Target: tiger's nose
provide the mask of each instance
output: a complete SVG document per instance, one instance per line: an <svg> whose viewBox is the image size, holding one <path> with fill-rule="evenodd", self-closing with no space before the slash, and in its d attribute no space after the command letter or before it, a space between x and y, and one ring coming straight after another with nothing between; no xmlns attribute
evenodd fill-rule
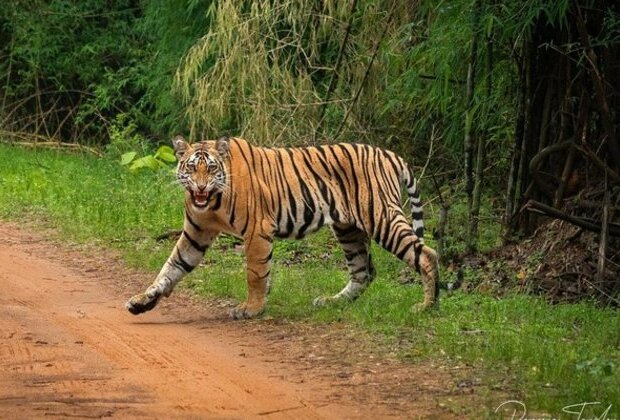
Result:
<svg viewBox="0 0 620 420"><path fill-rule="evenodd" d="M198 189L200 192L204 192L206 189L206 185L198 185Z"/></svg>

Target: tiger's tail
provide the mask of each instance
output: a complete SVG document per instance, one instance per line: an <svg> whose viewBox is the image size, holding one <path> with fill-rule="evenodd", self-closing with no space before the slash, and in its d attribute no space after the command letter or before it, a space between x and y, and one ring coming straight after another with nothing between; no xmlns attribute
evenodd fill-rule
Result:
<svg viewBox="0 0 620 420"><path fill-rule="evenodd" d="M419 238L421 243L424 243L424 231L423 210L418 187L418 182L411 172L408 165L405 164L403 173L401 175L401 183L405 185L407 190L411 209L412 221L412 227L416 236Z"/></svg>

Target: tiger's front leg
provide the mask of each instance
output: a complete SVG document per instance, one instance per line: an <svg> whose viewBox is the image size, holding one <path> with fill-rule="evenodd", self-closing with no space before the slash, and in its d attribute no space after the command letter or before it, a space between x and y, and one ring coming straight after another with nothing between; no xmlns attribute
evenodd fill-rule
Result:
<svg viewBox="0 0 620 420"><path fill-rule="evenodd" d="M129 299L125 305L129 312L135 315L151 310L157 305L162 296L168 297L172 292L175 286L183 277L194 269L201 262L206 250L210 246L217 234L216 232L212 232L201 230L188 228L186 223L185 229L176 244L170 256L160 271L154 282L142 293L136 295Z"/></svg>
<svg viewBox="0 0 620 420"><path fill-rule="evenodd" d="M230 314L232 318L237 319L251 318L260 315L264 310L266 302L266 297L270 286L272 250L273 249L272 238L265 235L260 234L245 241L246 262L247 268L246 276L248 289L247 300L233 308Z"/></svg>

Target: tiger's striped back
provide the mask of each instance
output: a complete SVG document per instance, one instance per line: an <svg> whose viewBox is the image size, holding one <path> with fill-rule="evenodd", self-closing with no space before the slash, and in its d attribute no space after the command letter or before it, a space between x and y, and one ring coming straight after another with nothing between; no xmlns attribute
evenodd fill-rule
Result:
<svg viewBox="0 0 620 420"><path fill-rule="evenodd" d="M411 205L414 231L421 240L423 233L422 209L416 181L404 160L392 152L363 144L340 144L298 148L267 148L255 147L240 139L230 139L230 145L232 194L226 208L234 223L234 227L242 237L246 232L244 228L253 214L259 213L274 221L274 234L279 237L300 238L326 224L353 224L371 234L378 242L385 234L384 219L389 218L391 212L400 211L402 186L406 186ZM236 191L245 191L250 195L257 197L252 206L238 201ZM234 164L235 160L241 160L241 166Z"/></svg>

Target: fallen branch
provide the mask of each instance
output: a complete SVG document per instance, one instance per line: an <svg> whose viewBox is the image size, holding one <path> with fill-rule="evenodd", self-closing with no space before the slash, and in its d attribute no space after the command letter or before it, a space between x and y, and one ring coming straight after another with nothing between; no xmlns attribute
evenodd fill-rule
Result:
<svg viewBox="0 0 620 420"><path fill-rule="evenodd" d="M78 143L69 143L55 140L51 141L48 137L41 135L31 133L0 130L0 138L0 142L34 148L49 148L53 149L56 148L73 149L88 152L102 158L103 153L91 147L85 146ZM2 140L1 138L16 138L22 140L16 141L10 141Z"/></svg>
<svg viewBox="0 0 620 420"><path fill-rule="evenodd" d="M590 219L572 216L565 213L559 210L534 200L529 200L524 207L527 211L541 213L547 216L565 221L592 232L601 233L601 225L596 223L594 220ZM620 237L620 224L612 223L608 223L608 235L616 237Z"/></svg>
<svg viewBox="0 0 620 420"><path fill-rule="evenodd" d="M610 167L591 150L587 145L583 144L582 146L574 145L574 147L606 173L608 177L616 183L620 183L620 175Z"/></svg>
<svg viewBox="0 0 620 420"><path fill-rule="evenodd" d="M531 195L535 183L542 192L552 189L549 186L544 184L540 177L539 168L541 165L543 160L554 153L563 152L573 144L573 138L560 143L556 143L546 147L541 150L530 160L529 169L532 179L524 194L525 198Z"/></svg>

